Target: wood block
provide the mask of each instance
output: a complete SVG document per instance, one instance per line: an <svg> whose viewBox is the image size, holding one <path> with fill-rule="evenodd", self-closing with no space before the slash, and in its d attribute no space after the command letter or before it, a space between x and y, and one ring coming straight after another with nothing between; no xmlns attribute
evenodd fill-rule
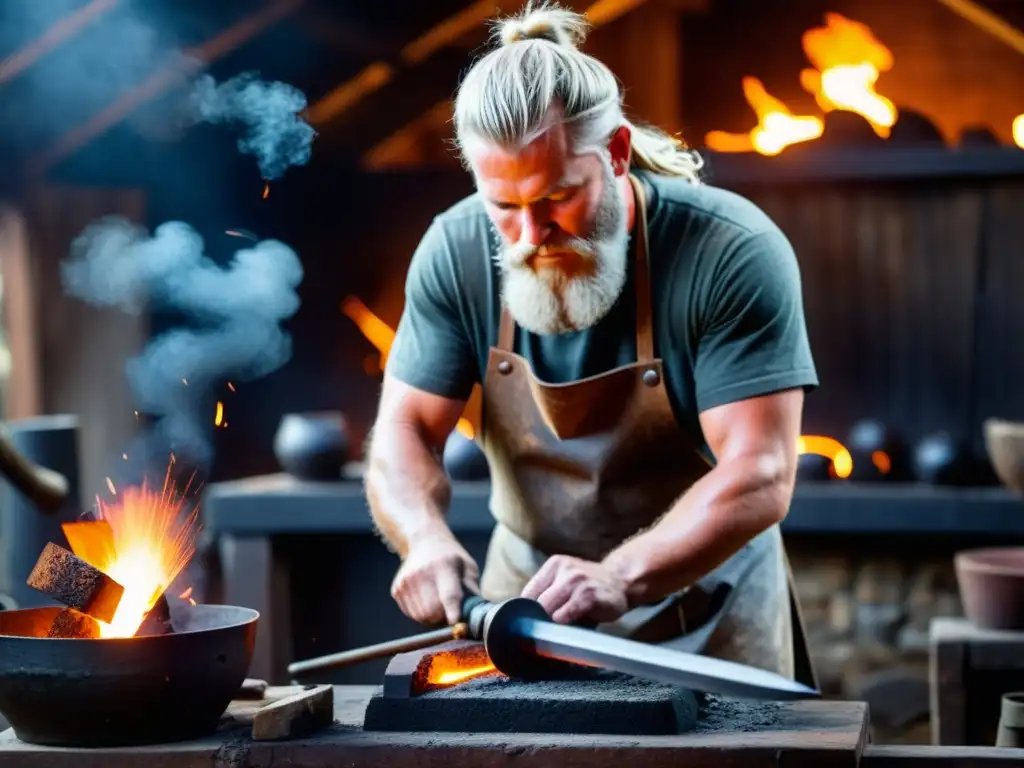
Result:
<svg viewBox="0 0 1024 768"><path fill-rule="evenodd" d="M253 717L252 738L256 741L262 741L297 738L309 735L332 724L334 720L333 685L315 685L261 708Z"/></svg>
<svg viewBox="0 0 1024 768"><path fill-rule="evenodd" d="M111 621L123 595L124 587L96 568L59 545L49 541L26 580L28 585L67 606L87 614L100 621L107 622Z"/></svg>
<svg viewBox="0 0 1024 768"><path fill-rule="evenodd" d="M260 681L251 680L247 691L231 702L225 714L225 719L235 724L251 724L253 741L265 741L300 738L330 726L334 721L334 687L329 685L289 686L267 686L262 699L254 700L252 691L258 690Z"/></svg>
<svg viewBox="0 0 1024 768"><path fill-rule="evenodd" d="M261 700L265 697L268 686L267 681L253 678L248 678L244 680L239 692L236 696L236 700Z"/></svg>

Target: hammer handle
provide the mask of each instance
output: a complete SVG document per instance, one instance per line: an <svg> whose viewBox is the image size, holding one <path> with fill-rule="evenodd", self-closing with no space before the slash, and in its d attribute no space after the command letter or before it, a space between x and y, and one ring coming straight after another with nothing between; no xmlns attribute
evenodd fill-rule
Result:
<svg viewBox="0 0 1024 768"><path fill-rule="evenodd" d="M292 663L288 667L288 673L295 678L314 673L420 649L455 639L461 639L467 636L466 624L458 623L449 627L394 640Z"/></svg>
<svg viewBox="0 0 1024 768"><path fill-rule="evenodd" d="M67 499L69 491L67 479L60 473L35 464L20 452L14 443L6 427L0 424L0 471L9 481L16 488L45 513L55 513Z"/></svg>

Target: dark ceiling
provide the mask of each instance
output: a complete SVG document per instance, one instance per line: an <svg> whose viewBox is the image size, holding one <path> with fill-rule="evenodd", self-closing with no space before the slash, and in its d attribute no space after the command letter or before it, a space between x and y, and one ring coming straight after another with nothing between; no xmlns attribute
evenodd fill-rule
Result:
<svg viewBox="0 0 1024 768"><path fill-rule="evenodd" d="M168 67L180 56L278 7L279 17L236 45L225 45L205 70L220 83L244 72L255 72L264 81L282 81L301 90L311 106L374 62L390 62L399 73L390 82L317 127L316 155L341 164L355 162L364 152L453 91L461 70L469 63L471 50L464 41L442 49L416 66L402 65L400 49L445 19L470 5L469 0L379 0L372 2L349 0L39 0L0 3L0 161L7 168L25 169L128 94ZM209 130L195 138L174 130L175 106L188 90L179 82L157 90L105 130L92 131L74 152L66 152L46 170L51 178L80 166L127 169L128 176L186 144L209 140ZM62 33L63 39L39 55L19 58L48 36ZM76 14L89 17L68 34ZM477 41L485 28L478 24Z"/></svg>

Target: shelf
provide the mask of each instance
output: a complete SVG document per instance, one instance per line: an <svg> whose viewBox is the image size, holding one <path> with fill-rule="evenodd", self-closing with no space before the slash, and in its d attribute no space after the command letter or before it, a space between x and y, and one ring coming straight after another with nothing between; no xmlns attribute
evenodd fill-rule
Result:
<svg viewBox="0 0 1024 768"><path fill-rule="evenodd" d="M982 535L1024 535L1024 500L1003 488L945 488L911 484L861 484L837 482L799 484L783 530L786 534L876 533ZM306 482L278 474L209 485L203 503L204 526L210 533L246 536L322 533L365 534L373 532L362 483L357 480L330 482ZM455 532L487 532L494 525L488 510L489 483L454 483L449 522Z"/></svg>
<svg viewBox="0 0 1024 768"><path fill-rule="evenodd" d="M712 185L722 187L763 184L847 181L882 181L957 178L1024 177L1024 150L1016 147L988 147L968 148L879 146L868 148L831 148L807 147L791 148L774 157L763 156L755 153L734 154L699 151L705 162L705 180Z"/></svg>

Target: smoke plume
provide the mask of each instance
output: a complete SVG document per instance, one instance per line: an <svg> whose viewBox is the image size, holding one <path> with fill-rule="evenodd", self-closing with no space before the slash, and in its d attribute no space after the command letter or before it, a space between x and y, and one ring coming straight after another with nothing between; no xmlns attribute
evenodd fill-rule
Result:
<svg viewBox="0 0 1024 768"><path fill-rule="evenodd" d="M62 265L62 276L66 292L92 305L135 314L147 308L174 311L188 320L187 324L158 335L140 355L127 362L126 373L140 412L156 417L155 432L145 440L153 461L162 454L165 466L169 451L195 465L207 465L211 458L209 440L212 416L208 399L212 388L226 381L248 381L271 373L286 363L291 356L291 337L280 325L297 311L300 302L296 291L304 272L296 253L281 241L263 240L237 251L226 268L207 257L202 237L185 222L167 222L150 233L138 225L115 216L91 223L73 242L70 256Z"/></svg>
<svg viewBox="0 0 1024 768"><path fill-rule="evenodd" d="M280 177L290 165L305 165L311 157L311 145L316 131L298 115L306 107L307 101L301 91L285 83L261 81L254 73L246 73L218 85L210 75L199 76L189 99L193 120L214 123L240 124L244 132L238 143L239 152L254 155L263 179L274 180Z"/></svg>

